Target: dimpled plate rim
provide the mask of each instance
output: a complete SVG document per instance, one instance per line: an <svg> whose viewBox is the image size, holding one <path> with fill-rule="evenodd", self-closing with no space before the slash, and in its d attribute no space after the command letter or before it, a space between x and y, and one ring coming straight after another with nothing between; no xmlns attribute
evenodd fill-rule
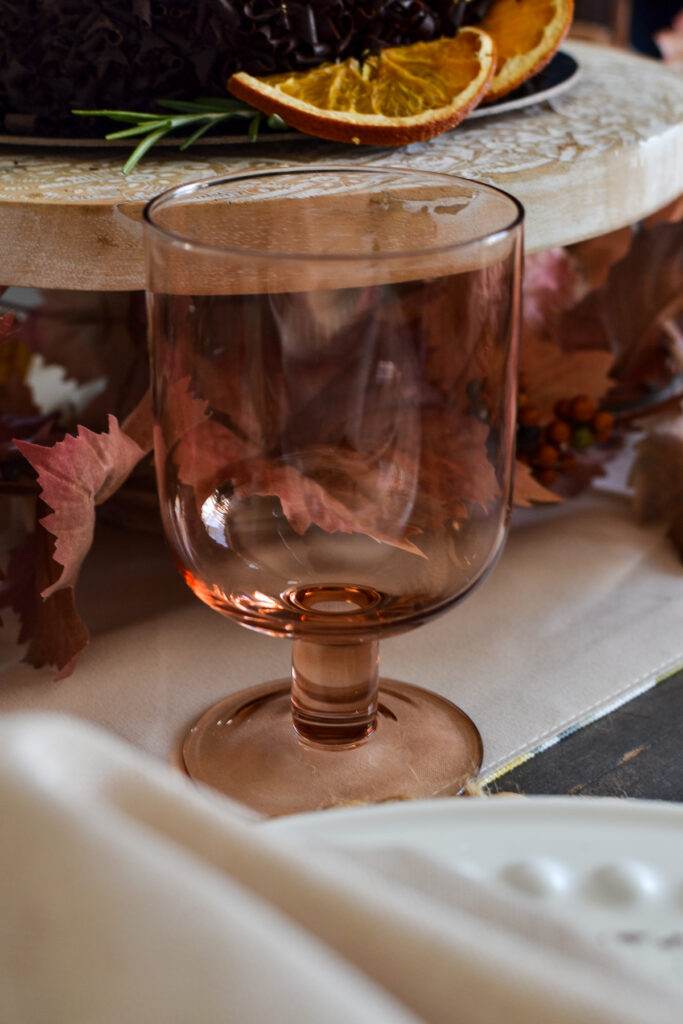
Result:
<svg viewBox="0 0 683 1024"><path fill-rule="evenodd" d="M600 797L508 796L467 799L455 798L337 809L262 822L260 828L353 855L372 850L404 848L427 853L437 862L467 875L498 892L547 910L599 945L633 960L657 979L683 986L683 804Z"/></svg>

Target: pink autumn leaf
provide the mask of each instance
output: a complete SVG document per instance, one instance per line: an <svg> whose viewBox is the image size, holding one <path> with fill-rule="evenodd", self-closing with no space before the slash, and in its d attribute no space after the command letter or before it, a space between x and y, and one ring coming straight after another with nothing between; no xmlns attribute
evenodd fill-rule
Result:
<svg viewBox="0 0 683 1024"><path fill-rule="evenodd" d="M611 352L591 349L576 351L564 351L556 340L527 333L523 339L520 351L520 374L524 382L524 388L528 401L539 409L545 419L551 417L555 403L562 399L579 395L588 395L598 404L608 391L612 383L610 375L614 360Z"/></svg>
<svg viewBox="0 0 683 1024"><path fill-rule="evenodd" d="M48 444L59 439L63 436L63 431L58 428L58 415L45 415L22 416L6 415L0 415L0 463L21 462L21 456L16 445L17 439L43 445Z"/></svg>
<svg viewBox="0 0 683 1024"><path fill-rule="evenodd" d="M611 266L606 282L602 288L590 292L563 317L558 337L565 350L601 347L611 351L616 356L612 376L618 380L633 380L641 377L652 361L661 345L663 327L683 311L683 222L662 221L648 226L642 225L634 232L629 252Z"/></svg>
<svg viewBox="0 0 683 1024"><path fill-rule="evenodd" d="M576 301L580 284L580 279L574 262L566 249L555 248L536 254L528 255L525 260L524 269L523 304L523 317L525 328L531 332L543 335L553 334L557 323L562 313Z"/></svg>
<svg viewBox="0 0 683 1024"><path fill-rule="evenodd" d="M109 414L114 413L121 420L144 392L149 377L144 300L142 293L80 292L52 290L41 293L41 303L29 312L21 326L21 339L31 352L39 354L47 365L62 367L68 380L84 384L100 383L87 407L78 412L79 421L87 423L94 429L104 429Z"/></svg>
<svg viewBox="0 0 683 1024"><path fill-rule="evenodd" d="M4 584L0 589L0 610L10 608L19 618L20 628L17 642L21 644L29 641L36 628L38 599L36 590L37 560L39 556L37 536L35 530L26 535L9 553L5 575L0 569L0 580Z"/></svg>
<svg viewBox="0 0 683 1024"><path fill-rule="evenodd" d="M656 211L644 220L643 223L646 227L650 227L655 224L664 222L673 223L683 221L683 192L678 197Z"/></svg>
<svg viewBox="0 0 683 1024"><path fill-rule="evenodd" d="M248 479L235 487L235 497L243 499L251 495L274 495L280 500L283 512L293 530L302 536L312 524L328 532L352 532L362 529L357 513L353 514L345 504L331 495L317 482L301 473L294 466L278 465L264 459L254 461L249 467Z"/></svg>
<svg viewBox="0 0 683 1024"><path fill-rule="evenodd" d="M37 668L47 665L55 666L58 670L53 680L57 682L69 676L73 671L77 661L89 643L89 632L76 607L73 588L66 587L52 594L39 608L37 625L23 660Z"/></svg>
<svg viewBox="0 0 683 1024"><path fill-rule="evenodd" d="M259 449L216 420L206 420L187 430L179 440L173 452L173 457L177 467L179 481L193 488L195 492L198 506L220 485L230 480L234 466L243 460L253 457Z"/></svg>
<svg viewBox="0 0 683 1024"><path fill-rule="evenodd" d="M567 250L571 257L581 282L581 292L602 288L607 279L611 266L626 255L631 245L633 229L630 225L569 246ZM576 295L575 300L580 297Z"/></svg>
<svg viewBox="0 0 683 1024"><path fill-rule="evenodd" d="M0 590L0 607L10 607L19 617L21 627L17 643L28 643L23 660L37 668L50 665L59 669L54 681L64 678L72 672L78 658L88 644L89 632L76 610L73 587L66 587L45 600L40 598L40 590L53 581L59 569L52 557L54 539L38 524L11 553L3 586Z"/></svg>
<svg viewBox="0 0 683 1024"><path fill-rule="evenodd" d="M9 312L0 316L0 343L14 331L14 312Z"/></svg>
<svg viewBox="0 0 683 1024"><path fill-rule="evenodd" d="M139 403L124 420L121 428L124 433L139 445L143 452L147 453L152 449L154 441L154 420L152 406L151 392L149 388Z"/></svg>
<svg viewBox="0 0 683 1024"><path fill-rule="evenodd" d="M41 592L45 599L63 587L74 586L82 563L92 543L95 521L95 508L115 492L146 452L121 430L115 416L109 415L109 433L98 434L81 426L75 436L69 435L51 448L18 441L16 445L37 472L43 500L53 511L41 521L56 539L54 557L63 568L60 578Z"/></svg>
<svg viewBox="0 0 683 1024"><path fill-rule="evenodd" d="M670 27L658 31L655 35L655 41L662 55L664 62L674 70L683 71L683 10L681 10L674 19Z"/></svg>
<svg viewBox="0 0 683 1024"><path fill-rule="evenodd" d="M406 536L413 531L410 527L397 528L383 501L378 499L384 482L387 488L386 502L400 501L400 496L384 477L392 475L383 468L368 464L368 460L357 452L321 451L311 452L312 460L308 468L314 472L316 458L330 473L329 487L295 467L258 457L238 467L233 496L243 500L253 495L277 497L290 527L301 536L313 525L329 533L362 533L381 543L385 543L424 557L423 553Z"/></svg>
<svg viewBox="0 0 683 1024"><path fill-rule="evenodd" d="M186 376L176 380L166 388L165 394L164 411L160 418L162 422L162 433L168 449L172 448L187 435L207 422L210 414L208 403L205 398L199 396L195 393L193 383L190 377ZM151 415L151 397L150 399L150 417Z"/></svg>
<svg viewBox="0 0 683 1024"><path fill-rule="evenodd" d="M33 396L26 379L31 360L31 353L24 344L17 329L13 311L0 316L0 414L3 418L9 415L28 417L36 415L38 411L33 400Z"/></svg>
<svg viewBox="0 0 683 1024"><path fill-rule="evenodd" d="M39 354L47 365L61 365L69 379L83 383L91 381L103 375L105 360L119 358L124 349L129 300L128 293L50 290L40 293L40 303L28 310L21 327L22 337L32 352Z"/></svg>
<svg viewBox="0 0 683 1024"><path fill-rule="evenodd" d="M499 497L500 489L487 448L490 430L488 425L473 416L448 407L437 407L422 416L423 441L420 462L420 487L422 498L426 497L433 510L437 510L437 521L466 516L468 503L484 508ZM419 518L417 526L428 525Z"/></svg>

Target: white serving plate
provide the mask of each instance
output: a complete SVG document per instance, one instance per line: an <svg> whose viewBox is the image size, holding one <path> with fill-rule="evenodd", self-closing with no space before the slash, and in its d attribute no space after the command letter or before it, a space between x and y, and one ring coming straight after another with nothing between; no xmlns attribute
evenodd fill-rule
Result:
<svg viewBox="0 0 683 1024"><path fill-rule="evenodd" d="M683 986L683 805L654 802L582 797L497 797L476 799L457 798L344 809L273 819L261 827L354 855L358 861L366 851L402 848L429 854L431 858L509 896L552 912L604 948L633 959L655 977Z"/></svg>

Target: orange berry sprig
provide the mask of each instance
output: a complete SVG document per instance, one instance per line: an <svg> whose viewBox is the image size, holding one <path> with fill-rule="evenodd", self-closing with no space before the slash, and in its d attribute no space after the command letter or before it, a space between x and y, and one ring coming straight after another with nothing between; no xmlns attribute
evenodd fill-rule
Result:
<svg viewBox="0 0 683 1024"><path fill-rule="evenodd" d="M607 411L598 407L591 397L582 395L562 399L555 404L552 419L543 424L540 410L528 401L522 386L520 390L517 423L517 457L531 467L534 475L542 485L550 487L555 483L559 474L571 472L576 466L578 455L594 445L606 442L611 436L614 424L613 416Z"/></svg>

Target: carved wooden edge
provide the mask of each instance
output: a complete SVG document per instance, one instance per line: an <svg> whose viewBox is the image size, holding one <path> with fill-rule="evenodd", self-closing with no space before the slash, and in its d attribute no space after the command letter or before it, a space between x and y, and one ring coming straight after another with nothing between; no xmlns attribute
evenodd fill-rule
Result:
<svg viewBox="0 0 683 1024"><path fill-rule="evenodd" d="M111 291L144 289L144 271L140 216L146 198L179 181L288 162L310 164L320 160L406 167L478 176L516 195L527 209L526 244L528 253L568 244L615 230L650 214L683 193L683 81L656 63L607 48L572 44L587 71L575 95L513 121L510 114L496 119L486 129L465 127L424 145L389 153L306 143L237 153L174 159L165 153L149 161L133 182L119 178L116 158L99 163L81 153L0 156L0 168L8 172L0 180L0 244L3 280L18 286ZM633 112L622 102L624 69L642 83L641 91L632 93Z"/></svg>

